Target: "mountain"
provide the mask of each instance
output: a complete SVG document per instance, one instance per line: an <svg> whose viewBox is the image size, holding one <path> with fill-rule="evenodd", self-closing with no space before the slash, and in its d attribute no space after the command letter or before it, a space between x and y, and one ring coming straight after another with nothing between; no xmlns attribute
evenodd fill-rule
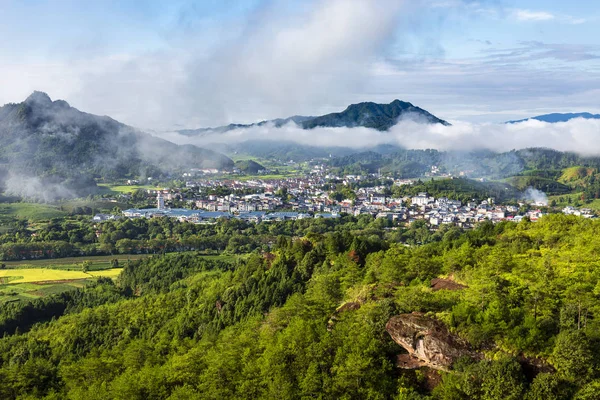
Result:
<svg viewBox="0 0 600 400"><path fill-rule="evenodd" d="M242 171L246 173L253 174L255 174L262 170L263 170L267 169L262 165L252 160L240 160L235 162L235 167Z"/></svg>
<svg viewBox="0 0 600 400"><path fill-rule="evenodd" d="M589 119L600 119L600 114L593 114L586 112L581 113L554 113L537 116L525 119L512 121L508 121L507 123L517 123L524 122L530 120L536 120L551 123L566 122L570 120L578 118Z"/></svg>
<svg viewBox="0 0 600 400"><path fill-rule="evenodd" d="M438 118L425 110L415 106L410 103L397 100L395 100L389 104L380 104L369 102L360 103L351 105L341 112L329 114L307 120L302 123L303 129L310 129L318 127L363 127L376 129L382 131L387 130L397 123L401 118L409 118L420 122L432 124L439 123L445 125L449 125L449 123Z"/></svg>
<svg viewBox="0 0 600 400"><path fill-rule="evenodd" d="M249 124L229 124L229 125L211 128L188 129L176 131L179 133L186 136L202 136L203 134L224 133L232 130L239 129L248 128L270 124L277 128L281 127L291 122L299 125L306 121L314 118L315 117L303 116L294 116L286 118L280 118L272 120L265 120L257 123Z"/></svg>
<svg viewBox="0 0 600 400"><path fill-rule="evenodd" d="M230 124L222 127L179 130L178 133L188 136L199 136L217 133L224 133L236 129L247 128L271 124L275 127L280 127L289 123L293 122L304 129L312 129L318 127L363 127L386 131L403 118L409 118L420 122L432 124L439 123L445 125L450 125L449 123L420 108L408 103L399 100L395 100L388 104L382 104L367 102L349 105L344 111L315 117L303 116L294 116L282 119L268 120L253 124Z"/></svg>
<svg viewBox="0 0 600 400"><path fill-rule="evenodd" d="M10 103L0 108L0 163L4 168L4 185L7 190L27 197L29 192L52 191L51 195L43 196L46 200L62 196L59 189L51 190L57 185L68 195L79 195L94 187L94 178L106 178L111 179L144 175L157 175L177 169L194 167L205 168L232 168L233 161L221 154L191 145L180 146L137 130L106 116L98 116L82 112L62 100L53 101L46 93L35 92L22 103Z"/></svg>

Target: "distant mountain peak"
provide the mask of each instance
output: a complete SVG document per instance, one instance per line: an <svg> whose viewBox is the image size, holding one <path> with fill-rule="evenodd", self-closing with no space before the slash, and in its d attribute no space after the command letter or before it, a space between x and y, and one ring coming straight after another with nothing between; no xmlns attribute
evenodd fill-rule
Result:
<svg viewBox="0 0 600 400"><path fill-rule="evenodd" d="M47 105L52 104L52 100L48 94L44 92L40 91L34 91L33 93L26 98L25 103L30 104L34 103L37 104Z"/></svg>
<svg viewBox="0 0 600 400"><path fill-rule="evenodd" d="M411 103L396 99L388 104L382 104L371 102L364 102L348 105L344 111L314 117L298 116L288 117L246 125L234 124L213 128L207 128L178 130L179 133L187 136L204 135L227 132L231 130L265 125L270 124L277 128L292 122L304 129L312 129L318 127L364 127L383 131L387 130L404 118L411 118L423 123L449 125L449 123L437 117L425 110L415 106Z"/></svg>
<svg viewBox="0 0 600 400"><path fill-rule="evenodd" d="M592 114L588 112L582 112L580 113L554 113L536 116L529 118L518 120L512 121L508 121L508 124L525 122L531 120L535 120L550 123L566 122L576 118L591 119L600 119L600 114Z"/></svg>
<svg viewBox="0 0 600 400"><path fill-rule="evenodd" d="M45 108L60 109L58 108L66 109L71 108L68 102L62 100L58 100L52 101L51 97L46 93L42 91L35 91L25 99L24 103L30 106L37 106Z"/></svg>
<svg viewBox="0 0 600 400"><path fill-rule="evenodd" d="M302 126L306 129L310 129L318 127L364 127L378 130L385 131L397 124L399 120L405 117L412 117L424 123L450 125L447 121L442 120L425 110L415 106L410 103L396 99L388 104L383 104L371 102L363 102L349 105L344 111L337 113L333 113L314 118L303 122Z"/></svg>

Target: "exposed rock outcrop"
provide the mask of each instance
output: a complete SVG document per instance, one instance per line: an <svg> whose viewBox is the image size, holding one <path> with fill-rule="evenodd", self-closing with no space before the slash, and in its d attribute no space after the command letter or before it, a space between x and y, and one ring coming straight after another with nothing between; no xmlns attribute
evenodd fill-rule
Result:
<svg viewBox="0 0 600 400"><path fill-rule="evenodd" d="M466 288L466 286L458 283L450 279L439 278L435 278L431 280L431 287L433 291L444 290L448 290L452 291L461 290Z"/></svg>
<svg viewBox="0 0 600 400"><path fill-rule="evenodd" d="M471 350L466 342L449 332L444 324L421 313L400 314L391 318L386 325L386 329L394 341L405 349L412 360L405 355L398 358L398 367L411 369L425 366L440 370L448 370L452 363L462 356L468 356L477 359L481 358L479 354Z"/></svg>

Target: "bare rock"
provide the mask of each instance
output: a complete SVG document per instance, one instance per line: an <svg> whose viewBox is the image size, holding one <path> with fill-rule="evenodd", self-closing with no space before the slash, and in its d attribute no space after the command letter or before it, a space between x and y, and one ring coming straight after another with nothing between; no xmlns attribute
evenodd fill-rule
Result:
<svg viewBox="0 0 600 400"><path fill-rule="evenodd" d="M431 280L431 287L433 291L444 290L448 290L452 291L461 290L466 288L466 286L458 283L450 279L439 278L435 278Z"/></svg>
<svg viewBox="0 0 600 400"><path fill-rule="evenodd" d="M386 329L394 341L404 348L410 357L417 359L412 361L404 357L398 360L398 366L404 368L416 368L424 366L440 370L447 370L459 357L468 356L475 358L480 358L478 354L472 351L466 342L449 332L444 324L421 313L400 314L391 318L386 325Z"/></svg>

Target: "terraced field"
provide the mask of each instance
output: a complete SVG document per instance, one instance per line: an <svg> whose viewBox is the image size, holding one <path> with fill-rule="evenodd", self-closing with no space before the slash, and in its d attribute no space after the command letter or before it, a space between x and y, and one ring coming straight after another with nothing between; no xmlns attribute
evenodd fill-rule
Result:
<svg viewBox="0 0 600 400"><path fill-rule="evenodd" d="M29 300L80 288L99 277L116 278L122 270L120 268L116 268L87 272L68 270L41 268L26 268L22 269L8 269L0 270L0 303Z"/></svg>
<svg viewBox="0 0 600 400"><path fill-rule="evenodd" d="M32 282L41 283L51 281L66 281L86 279L101 277L107 277L114 278L120 273L121 269L117 268L97 271L91 271L87 272L68 270L37 268L28 268L26 269L12 269L0 270L0 280L6 279L11 283L25 283Z"/></svg>

